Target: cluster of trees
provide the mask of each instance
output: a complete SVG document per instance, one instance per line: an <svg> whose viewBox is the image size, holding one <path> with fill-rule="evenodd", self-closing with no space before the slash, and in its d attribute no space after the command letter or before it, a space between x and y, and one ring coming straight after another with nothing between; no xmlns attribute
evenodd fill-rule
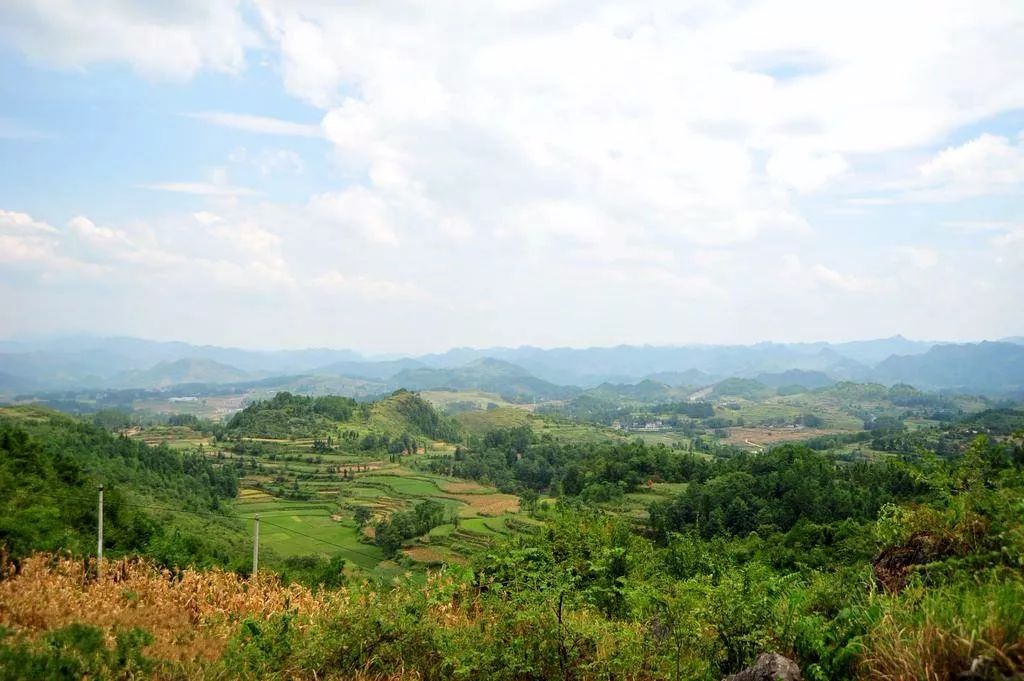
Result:
<svg viewBox="0 0 1024 681"><path fill-rule="evenodd" d="M722 535L741 536L751 532L787 532L800 522L831 523L846 520L866 521L874 518L885 503L915 499L927 491L905 466L897 462L839 465L830 458L801 445L784 445L758 455L742 454L716 461L690 480L686 490L669 501L654 503L650 509L650 525L659 537L668 537L671 533L694 531L706 538Z"/></svg>
<svg viewBox="0 0 1024 681"><path fill-rule="evenodd" d="M493 429L483 437L478 446L458 449L453 457L435 457L426 465L433 471L489 482L507 493L528 489L570 496L582 495L588 487L595 486L590 492L600 497L608 496L610 484L625 492L636 490L650 480L677 482L688 480L700 469L710 465L704 459L687 452L662 445L648 445L639 440L627 442L611 441L596 444L556 441L548 437L537 439L529 426Z"/></svg>
<svg viewBox="0 0 1024 681"><path fill-rule="evenodd" d="M432 500L428 500L419 503L411 509L394 513L377 523L374 527L374 543L383 549L386 555L393 556L398 552L405 540L425 534L435 527L446 523L445 506L439 502Z"/></svg>
<svg viewBox="0 0 1024 681"><path fill-rule="evenodd" d="M420 446L414 437L407 432L395 437L384 434L371 432L362 437L359 441L359 449L363 451L376 451L383 450L392 455L416 454Z"/></svg>
<svg viewBox="0 0 1024 681"><path fill-rule="evenodd" d="M661 420L667 425L677 428L693 428L693 422L714 417L714 408L711 403L703 400L669 402L646 405L640 408L592 395L583 394L563 405L541 409L540 413L548 413L576 420L609 425L617 422L628 427L655 419Z"/></svg>
<svg viewBox="0 0 1024 681"><path fill-rule="evenodd" d="M461 434L458 424L455 420L440 413L428 402L417 395L406 390L399 390L392 394L390 399L394 402L396 411L402 416L411 429L431 439L449 442L457 442L461 440Z"/></svg>
<svg viewBox="0 0 1024 681"><path fill-rule="evenodd" d="M275 438L310 437L319 436L335 429L338 422L350 420L358 405L352 398L329 395L316 397L296 395L288 392L279 392L272 399L256 401L237 413L228 421L226 430L229 435Z"/></svg>
<svg viewBox="0 0 1024 681"><path fill-rule="evenodd" d="M798 522L831 523L846 520L869 521L885 503L916 499L923 491L902 461L844 463L805 445L785 445L761 454L738 453L713 459L694 452L641 442L568 443L536 438L528 426L491 430L472 447L457 449L453 457L434 457L426 465L434 471L488 482L509 493L540 492L595 503L613 502L653 481L689 483L684 493L650 508L651 529L662 538L673 532L694 531L705 537L720 535L742 535L752 531L790 531ZM835 445L836 435L814 443L819 448ZM869 433L838 438L866 440Z"/></svg>

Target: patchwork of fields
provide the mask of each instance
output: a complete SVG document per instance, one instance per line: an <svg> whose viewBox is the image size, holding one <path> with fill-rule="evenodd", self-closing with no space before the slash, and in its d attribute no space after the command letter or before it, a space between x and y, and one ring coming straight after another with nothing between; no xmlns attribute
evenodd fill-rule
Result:
<svg viewBox="0 0 1024 681"><path fill-rule="evenodd" d="M313 441L262 441L273 445L273 456L253 457L224 453L225 459L237 458L259 468L242 480L242 488L233 508L250 526L258 514L261 524L261 548L278 557L318 554L343 556L351 565L383 575L403 568L447 562L462 563L474 551L485 546L496 536L526 529L534 522L519 512L519 498L473 482L414 470L415 460L429 454L407 456L399 463L350 454L326 453L313 454ZM428 499L443 504L448 522L407 543L398 562L386 560L384 552L372 543L373 524L394 512L408 509ZM370 511L370 520L360 527L354 515L360 507ZM301 499L267 493L276 484L289 496L305 496ZM430 452L444 451L444 444L434 442Z"/></svg>
<svg viewBox="0 0 1024 681"><path fill-rule="evenodd" d="M127 434L151 444L204 453L219 460L236 464L242 469L241 490L232 507L251 532L253 518L261 517L261 548L268 562L309 555L343 556L352 569L385 575L442 563L462 563L495 538L529 531L536 522L519 510L519 498L477 482L425 472L425 459L456 453L454 445L414 434L414 445L399 452L363 447L363 438L385 435L407 437L411 426L400 400L409 400L408 395L361 406L350 419L332 426L333 437L233 437L219 442L188 427L160 425L134 429ZM897 415L904 411L889 401L880 386L848 386L821 391L753 398L739 395L719 396L713 403L713 417L725 426L715 430L660 427L647 431L630 431L552 414L535 414L531 405L514 405L486 392L427 391L421 396L437 407L455 407L453 417L470 441L496 428L529 427L536 439L585 443L638 439L691 450L698 441L719 442L756 452L781 442L860 431L867 419ZM390 560L373 541L374 525L425 501L435 501L443 507L445 523L423 535L406 541L399 555ZM609 509L643 522L650 503L682 491L678 485L653 484L609 505ZM835 453L855 458L888 456L859 443L837 444ZM640 418L663 418L643 405L635 405ZM818 420L813 428L797 422L809 413ZM960 400L957 406L968 411L982 406ZM934 425L923 421L908 424L911 430Z"/></svg>

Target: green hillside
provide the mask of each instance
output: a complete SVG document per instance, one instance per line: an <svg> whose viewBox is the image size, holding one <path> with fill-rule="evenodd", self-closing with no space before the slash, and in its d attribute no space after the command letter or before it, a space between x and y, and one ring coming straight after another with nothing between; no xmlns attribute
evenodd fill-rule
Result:
<svg viewBox="0 0 1024 681"><path fill-rule="evenodd" d="M560 386L538 378L519 366L493 358L482 358L459 367L445 369L421 368L406 369L393 376L389 382L397 387L413 390L424 390L446 388L458 390L472 390L495 393L510 401L523 402L551 399L560 399L576 394L578 390L569 386Z"/></svg>
<svg viewBox="0 0 1024 681"><path fill-rule="evenodd" d="M314 397L282 392L267 400L257 400L232 416L226 424L225 435L232 437L265 438L338 438L352 432L361 433L367 432L394 437L405 434L437 440L456 441L460 436L457 424L436 410L429 402L406 390L398 390L387 397L371 403L359 403L350 398L331 395Z"/></svg>
<svg viewBox="0 0 1024 681"><path fill-rule="evenodd" d="M40 407L0 408L0 544L15 557L38 550L86 553L95 549L98 487L105 486L105 542L108 553L144 552L173 563L179 555L189 562L225 562L224 544L238 539L241 526L230 522L196 519L218 515L224 501L233 498L238 492L238 472L234 465L215 462L198 452L183 453L112 434L97 426ZM186 511L187 515L164 512L168 509Z"/></svg>

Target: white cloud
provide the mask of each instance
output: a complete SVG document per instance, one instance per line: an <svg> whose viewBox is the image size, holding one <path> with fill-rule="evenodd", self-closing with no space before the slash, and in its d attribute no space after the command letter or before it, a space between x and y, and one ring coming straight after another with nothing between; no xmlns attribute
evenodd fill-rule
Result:
<svg viewBox="0 0 1024 681"><path fill-rule="evenodd" d="M729 12L707 7L681 14L662 4L641 11L624 4L473 8L473 32L462 29L466 6L457 3L443 12L404 14L400 21L386 8L264 0L259 7L266 32L282 53L285 88L327 112L322 125L344 168L387 205L396 230L447 225L456 220L478 233L519 233L532 245L548 235L593 244L604 238L603 253L629 246L640 250L676 238L703 244L739 243L778 230L809 228L779 187L816 193L852 170L848 156L914 147L936 141L959 124L1024 102L1024 78L1018 78L1019 32L1004 30L1020 12L1003 2L966 12L954 6L929 7L927 23L914 11L887 3L843 9L807 2L754 2ZM578 216L570 222L540 216L516 227L508 222L554 204ZM798 78L781 71L798 55ZM953 97L972 101L970 108L953 103ZM752 53L761 67L750 71Z"/></svg>
<svg viewBox="0 0 1024 681"><path fill-rule="evenodd" d="M31 216L25 213L0 209L0 230L8 231L27 232L40 232L54 234L58 232L55 228L44 222L36 220Z"/></svg>
<svg viewBox="0 0 1024 681"><path fill-rule="evenodd" d="M246 25L237 0L183 0L173 3L126 3L115 0L94 0L87 2L72 2L65 0L6 0L0 7L0 40L14 47L34 60L63 68L84 68L100 62L124 61L146 77L180 80L190 79L202 68L236 74L245 66L245 49L259 45L258 34Z"/></svg>
<svg viewBox="0 0 1024 681"><path fill-rule="evenodd" d="M1008 250L1013 249L1019 252L1024 252L1024 225L1019 225L992 239L992 244L997 248L1003 250Z"/></svg>
<svg viewBox="0 0 1024 681"><path fill-rule="evenodd" d="M319 124L298 123L269 117L234 113L210 111L186 114L189 116L216 125L261 134L269 135L303 137L323 137L323 132Z"/></svg>
<svg viewBox="0 0 1024 681"><path fill-rule="evenodd" d="M852 293L859 293L871 290L876 285L870 279L841 273L822 264L816 264L810 269L813 276L821 283Z"/></svg>
<svg viewBox="0 0 1024 681"><path fill-rule="evenodd" d="M212 197L225 197L252 196L258 193L254 189L243 187L238 187L210 182L161 182L141 185L142 188L152 190Z"/></svg>
<svg viewBox="0 0 1024 681"><path fill-rule="evenodd" d="M240 85L265 86L265 76L278 76L282 90L319 110L320 124L223 111L186 114L209 124L277 138L270 150L247 142L228 159L235 182L221 168L196 181L156 182L148 187L199 196L187 214L95 224L74 220L64 229L0 228L0 235L18 237L19 273L42 265L46 253L108 268L110 282L146 281L137 288L185 316L209 313L200 330L233 311L286 310L295 323L270 331L299 344L360 342L371 347L507 342L616 343L626 332L674 341L824 334L916 333L934 337L963 320L1004 319L1024 281L1017 269L995 267L1020 245L1011 200L1022 187L1020 136L1006 133L1003 113L1024 107L1024 8L1014 2L869 2L849 6L800 0L678 4L664 0L648 3L450 2L429 11L407 3L327 3L311 0L158 3L17 1L0 6L0 42L47 64L82 70L102 62L122 62L148 76L185 79L205 69L238 74L255 44L266 71ZM427 299L474 313L446 324L393 303ZM328 142L335 167L319 174L295 152L320 136ZM1000 205L930 206L900 207L908 201L953 201L1001 196ZM980 239L928 226L949 221L989 225ZM248 178L305 171L281 183L291 205L278 204L273 183ZM967 127L989 132L950 147L950 135ZM984 282L993 305L971 303L976 282ZM265 337L256 322L239 321L236 333ZM188 291L180 308L164 291ZM793 323L794 298L803 314Z"/></svg>
<svg viewBox="0 0 1024 681"><path fill-rule="evenodd" d="M1006 137L985 133L959 146L946 148L920 167L920 174L925 186L911 194L912 198L951 201L981 196L1009 193L1021 193L1024 189L1024 143L1019 138L1016 142Z"/></svg>
<svg viewBox="0 0 1024 681"><path fill-rule="evenodd" d="M909 263L916 268L925 269L932 268L938 265L940 260L939 255L935 249L922 246L908 246L897 249L897 252Z"/></svg>
<svg viewBox="0 0 1024 681"><path fill-rule="evenodd" d="M992 238L990 243L996 254L995 260L998 265L1012 265L1024 271L1024 225L1018 225L1008 229L1003 233ZM1013 275L1019 281L1023 279L1024 272L1018 272Z"/></svg>
<svg viewBox="0 0 1024 681"><path fill-rule="evenodd" d="M63 232L43 221L38 220L26 213L0 209L0 262L15 266L39 268L44 275L51 278L63 274L92 276L103 269L72 257L63 252L62 245Z"/></svg>
<svg viewBox="0 0 1024 681"><path fill-rule="evenodd" d="M239 148L232 152L229 157L230 162L254 167L263 177L279 173L302 174L305 168L302 158L294 151L286 149L266 149L251 151L245 148Z"/></svg>
<svg viewBox="0 0 1024 681"><path fill-rule="evenodd" d="M412 283L369 277L362 275L346 275L334 269L317 276L311 283L314 288L324 293L331 294L353 295L366 300L375 301L411 301L415 302L426 301L430 299L429 295L419 287Z"/></svg>
<svg viewBox="0 0 1024 681"><path fill-rule="evenodd" d="M327 39L322 29L314 23L307 21L295 14L290 14L279 20L269 12L263 12L266 28L279 43L283 60L284 78L285 85L289 92L302 98L317 106L328 107L340 100L338 89L343 79L343 67L328 55Z"/></svg>
<svg viewBox="0 0 1024 681"><path fill-rule="evenodd" d="M997 231L1005 230L1016 225L1016 221L1006 220L952 220L943 222L943 226L950 227L965 233L975 233Z"/></svg>
<svg viewBox="0 0 1024 681"><path fill-rule="evenodd" d="M76 216L69 221L68 225L71 230L81 236L86 240L96 243L126 243L129 241L124 234L109 228L97 226L89 219L83 216Z"/></svg>
<svg viewBox="0 0 1024 681"><path fill-rule="evenodd" d="M379 244L394 245L399 244L399 237L392 223L388 204L377 194L363 187L354 187L341 192L320 194L310 198L309 209L312 214L332 225L336 225L359 234L368 241Z"/></svg>
<svg viewBox="0 0 1024 681"><path fill-rule="evenodd" d="M772 154L767 163L766 170L769 177L783 185L801 192L810 192L822 189L832 180L843 173L848 167L846 160L839 154L834 153L817 155L795 150L780 150Z"/></svg>

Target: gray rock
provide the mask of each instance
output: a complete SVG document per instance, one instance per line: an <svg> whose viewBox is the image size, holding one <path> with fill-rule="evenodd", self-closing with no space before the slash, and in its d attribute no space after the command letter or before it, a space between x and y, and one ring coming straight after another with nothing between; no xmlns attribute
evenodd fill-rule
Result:
<svg viewBox="0 0 1024 681"><path fill-rule="evenodd" d="M727 677L722 681L802 681L800 668L791 660L777 653L763 653L757 659L755 664L733 675Z"/></svg>

